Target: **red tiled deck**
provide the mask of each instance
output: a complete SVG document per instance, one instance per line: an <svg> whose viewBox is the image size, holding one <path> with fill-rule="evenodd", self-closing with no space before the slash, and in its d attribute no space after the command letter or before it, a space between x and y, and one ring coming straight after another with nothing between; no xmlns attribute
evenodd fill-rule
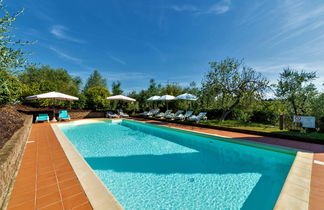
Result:
<svg viewBox="0 0 324 210"><path fill-rule="evenodd" d="M7 210L20 209L26 210L31 209L87 209L92 209L92 208L74 172L49 123L41 123L39 124L33 124L31 133L27 143L21 166L18 173L11 196Z"/></svg>
<svg viewBox="0 0 324 210"><path fill-rule="evenodd" d="M29 137L22 163L16 180L9 204L8 209L91 209L91 206L82 188L53 131L48 123L42 123L40 124L33 124L31 135ZM218 130L191 126L182 125L151 120L143 120L146 122L172 127L219 135L234 138L277 145L315 152L314 160L324 161L324 145L300 142L260 136ZM311 186L309 209L324 209L324 165L313 164Z"/></svg>

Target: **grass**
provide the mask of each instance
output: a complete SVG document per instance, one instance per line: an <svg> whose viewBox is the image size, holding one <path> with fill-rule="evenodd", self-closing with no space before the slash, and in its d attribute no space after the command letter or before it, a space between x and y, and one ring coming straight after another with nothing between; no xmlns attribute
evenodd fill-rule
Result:
<svg viewBox="0 0 324 210"><path fill-rule="evenodd" d="M276 133L289 136L309 137L324 140L324 133L316 133L318 132L306 133L294 132L286 130L280 130L277 126L264 124L258 123L244 123L237 121L232 120L222 121L224 122L217 120L210 120L206 121L202 121L201 123L203 124L220 126L224 127L228 127L242 129L255 131L271 133Z"/></svg>

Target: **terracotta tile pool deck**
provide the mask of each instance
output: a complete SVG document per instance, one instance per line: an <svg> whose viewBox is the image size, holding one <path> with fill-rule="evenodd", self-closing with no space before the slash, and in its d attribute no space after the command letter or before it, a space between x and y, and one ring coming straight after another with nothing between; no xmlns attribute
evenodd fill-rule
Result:
<svg viewBox="0 0 324 210"><path fill-rule="evenodd" d="M92 209L92 208L74 172L49 123L40 123L38 124L33 124L31 132L27 142L22 162L20 166L10 199L8 207L8 210L19 209L27 210L32 209L88 209Z"/></svg>
<svg viewBox="0 0 324 210"><path fill-rule="evenodd" d="M60 144L57 139L49 123L40 123L38 124L33 124L31 133L28 139L23 157L8 205L8 210L15 209L92 209L88 199ZM249 141L259 142L310 151L315 152L314 159L315 160L324 162L324 145L313 144L267 137L210 129L151 120L137 120L160 125L184 129L211 134L242 139ZM324 209L324 165L313 162L312 171L311 187L309 205L309 209Z"/></svg>

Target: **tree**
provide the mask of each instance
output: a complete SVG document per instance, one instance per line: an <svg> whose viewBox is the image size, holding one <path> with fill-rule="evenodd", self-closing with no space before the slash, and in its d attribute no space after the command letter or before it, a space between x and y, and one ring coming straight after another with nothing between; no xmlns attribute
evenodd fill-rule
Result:
<svg viewBox="0 0 324 210"><path fill-rule="evenodd" d="M94 87L88 88L85 92L87 108L94 110L102 111L107 109L109 105L109 101L105 99L110 95L110 94L108 90L104 87L100 86L96 86Z"/></svg>
<svg viewBox="0 0 324 210"><path fill-rule="evenodd" d="M310 72L308 73L303 71L299 72L295 70L289 68L285 68L281 74L276 87L276 96L280 99L286 101L291 108L291 112L296 115L300 115L300 114L304 115L308 112L310 103L312 99L316 96L317 92L315 85L311 83L316 77L316 72Z"/></svg>
<svg viewBox="0 0 324 210"><path fill-rule="evenodd" d="M233 58L228 58L219 62L210 62L210 66L211 70L206 74L202 83L202 94L205 94L217 100L219 106L223 111L221 118L222 121L226 119L226 118L233 110L236 107L245 99L249 98L250 99L261 98L269 86L269 82L261 73L257 73L253 68L245 66L243 62Z"/></svg>
<svg viewBox="0 0 324 210"><path fill-rule="evenodd" d="M102 77L98 70L94 70L92 74L91 74L87 80L86 85L85 83L84 91L85 91L90 88L93 87L99 86L102 87L107 88L107 81L104 77L103 79Z"/></svg>
<svg viewBox="0 0 324 210"><path fill-rule="evenodd" d="M147 90L147 95L148 93L149 97L157 95L160 95L161 93L161 84L157 84L154 79L150 79L149 84L149 86Z"/></svg>
<svg viewBox="0 0 324 210"><path fill-rule="evenodd" d="M14 40L15 35L11 32L15 29L13 25L16 19L24 10L19 11L12 15L8 12L3 4L3 0L0 0L0 14L4 16L0 16L0 104L4 104L16 101L19 98L22 91L22 86L18 79L14 75L12 71L25 65L27 61L25 57L26 53L25 53L19 48L27 44L31 44L31 42L26 42L18 41Z"/></svg>
<svg viewBox="0 0 324 210"><path fill-rule="evenodd" d="M121 88L121 82L119 81L116 81L112 82L112 94L115 95L119 95L123 94L123 90ZM111 104L111 109L116 110L114 109L120 108L120 106L124 107L126 104L125 102L119 101L112 101Z"/></svg>
<svg viewBox="0 0 324 210"><path fill-rule="evenodd" d="M170 83L168 82L165 87L162 87L161 92L162 95L166 95L166 94L170 95L177 96L183 93L183 90L181 86L180 86L176 83Z"/></svg>
<svg viewBox="0 0 324 210"><path fill-rule="evenodd" d="M26 53L23 52L19 47L27 44L31 44L31 42L25 42L18 40L17 41L13 40L15 36L12 33L13 29L15 29L13 25L19 15L22 14L23 10L21 10L12 15L8 12L3 4L3 0L0 0L0 14L5 14L0 19L0 71L16 70L16 68L24 66L28 60L25 57Z"/></svg>
<svg viewBox="0 0 324 210"><path fill-rule="evenodd" d="M80 91L79 90L80 83L79 79L74 78L64 69L58 68L60 69L55 69L48 66L39 66L31 65L26 68L26 70L18 75L19 79L23 85L23 89L21 97L22 101L26 96L33 95L53 91L61 92L67 94L75 96L79 96ZM50 105L54 102L48 98L43 100L30 100L24 102L30 104L40 106L46 106ZM64 106L68 104L77 103L80 102L73 102L57 101L56 105L60 106Z"/></svg>
<svg viewBox="0 0 324 210"><path fill-rule="evenodd" d="M115 95L120 95L124 92L123 91L121 88L121 82L119 81L114 82L116 81L112 82L112 94Z"/></svg>

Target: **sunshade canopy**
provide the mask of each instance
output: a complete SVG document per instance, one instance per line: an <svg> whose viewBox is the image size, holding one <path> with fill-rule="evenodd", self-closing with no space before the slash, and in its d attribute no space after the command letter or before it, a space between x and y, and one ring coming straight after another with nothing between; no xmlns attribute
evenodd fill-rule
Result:
<svg viewBox="0 0 324 210"><path fill-rule="evenodd" d="M124 101L133 102L137 100L126 96L120 95L114 95L116 96L112 96L105 98L108 100L117 100Z"/></svg>
<svg viewBox="0 0 324 210"><path fill-rule="evenodd" d="M45 93L31 96L26 97L27 100L40 99L50 99L67 100L79 100L79 98L77 97L72 96L65 94L57 92L47 92L49 93Z"/></svg>
<svg viewBox="0 0 324 210"><path fill-rule="evenodd" d="M175 99L175 97L171 95L163 95L165 96L161 96L158 100L162 101L166 101Z"/></svg>
<svg viewBox="0 0 324 210"><path fill-rule="evenodd" d="M147 99L149 101L154 101L159 100L160 96L153 96Z"/></svg>
<svg viewBox="0 0 324 210"><path fill-rule="evenodd" d="M194 101L198 99L195 95L187 93L183 94L182 94L176 97L175 99L180 100L189 100Z"/></svg>

